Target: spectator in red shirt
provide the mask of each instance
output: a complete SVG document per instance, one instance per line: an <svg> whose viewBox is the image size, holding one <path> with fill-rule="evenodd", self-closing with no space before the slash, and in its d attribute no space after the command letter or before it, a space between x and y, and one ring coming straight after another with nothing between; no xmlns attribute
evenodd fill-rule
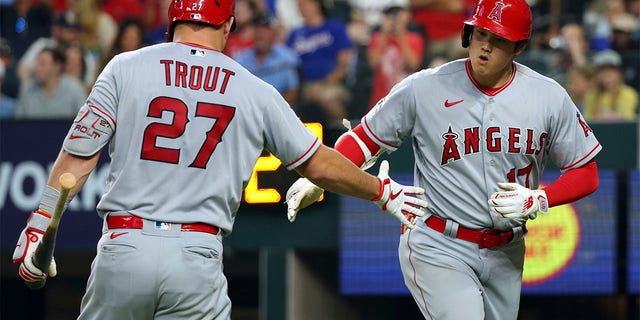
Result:
<svg viewBox="0 0 640 320"><path fill-rule="evenodd" d="M393 86L408 75L418 70L422 63L424 40L421 34L407 30L407 25L411 19L410 12L401 6L391 6L384 9L379 31L373 33L370 44L367 51L367 57L371 66L374 71L373 84L369 105L369 109L379 100L386 95Z"/></svg>
<svg viewBox="0 0 640 320"><path fill-rule="evenodd" d="M477 1L471 0L409 0L410 6L413 13L413 21L424 28L424 32L427 40L427 51L429 58L442 57L449 60L466 57L466 50L460 46L461 29L460 27L464 22L468 14L474 10Z"/></svg>

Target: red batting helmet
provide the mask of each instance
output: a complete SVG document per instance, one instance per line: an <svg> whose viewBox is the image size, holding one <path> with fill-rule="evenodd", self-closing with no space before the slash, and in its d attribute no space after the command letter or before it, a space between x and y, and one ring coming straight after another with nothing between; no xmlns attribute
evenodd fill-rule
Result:
<svg viewBox="0 0 640 320"><path fill-rule="evenodd" d="M480 0L472 17L465 21L462 37L462 46L466 48L469 45L471 33L474 27L484 29L505 39L515 42L529 39L532 27L532 16L530 8L525 0Z"/></svg>
<svg viewBox="0 0 640 320"><path fill-rule="evenodd" d="M167 41L171 41L173 37L173 33L176 22L181 21L193 22L213 25L218 26L222 25L229 17L233 16L235 7L235 0L172 0L168 10ZM235 30L235 20L231 30Z"/></svg>

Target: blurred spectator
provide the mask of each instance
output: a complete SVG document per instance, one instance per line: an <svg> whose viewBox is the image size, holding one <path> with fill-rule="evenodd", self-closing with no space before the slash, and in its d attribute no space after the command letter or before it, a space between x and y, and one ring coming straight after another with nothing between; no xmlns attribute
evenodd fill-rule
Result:
<svg viewBox="0 0 640 320"><path fill-rule="evenodd" d="M562 43L558 45L565 51L565 59L562 67L565 71L574 66L586 66L589 62L589 45L583 29L578 23L571 23L562 27L560 32L562 37Z"/></svg>
<svg viewBox="0 0 640 320"><path fill-rule="evenodd" d="M596 69L595 81L595 85L587 91L585 99L584 112L585 119L590 120L617 121L622 120L637 120L638 92L634 89L624 83L621 68L621 58L619 54L613 50L604 50L594 55L593 60L593 64Z"/></svg>
<svg viewBox="0 0 640 320"><path fill-rule="evenodd" d="M37 56L34 80L22 85L16 108L16 118L23 119L73 119L82 105L85 101L87 95L81 82L65 75L63 72L65 61L65 57L64 53L56 49L44 48Z"/></svg>
<svg viewBox="0 0 640 320"><path fill-rule="evenodd" d="M632 38L632 34L637 28L637 19L632 15L628 13L624 13L614 17L611 24L612 30L612 38L611 40L612 48L620 54L622 59L622 65L624 78L626 84L633 86L636 90L640 90L640 41L635 40Z"/></svg>
<svg viewBox="0 0 640 320"><path fill-rule="evenodd" d="M238 54L237 61L253 74L270 84L283 95L288 103L293 106L296 104L299 85L298 69L299 65L299 60L296 54L289 48L282 44L277 42L279 24L275 17L270 14L265 13L257 16L254 20L255 30L255 39L253 47Z"/></svg>
<svg viewBox="0 0 640 320"><path fill-rule="evenodd" d="M18 63L18 73L21 83L25 83L30 81L34 73L37 55L45 48L57 48L65 52L67 47L73 44L80 42L80 28L75 16L72 12L68 12L57 17L52 25L50 38L40 38L32 44L23 56ZM96 60L94 56L85 51L84 57L87 70L87 74L85 80L85 84L89 85L93 83L95 75Z"/></svg>
<svg viewBox="0 0 640 320"><path fill-rule="evenodd" d="M307 114L316 121L322 121L330 127L342 127L342 120L347 114L346 106L349 100L349 94L345 88L343 82L345 80L352 57L353 45L347 33L345 25L339 21L327 19L327 9L321 0L298 0L298 7L304 20L304 26L291 30L286 43L294 50L301 59L301 79L303 84L301 102L305 105L300 108L311 108L306 110L298 110L303 116L315 106L320 108L320 115Z"/></svg>
<svg viewBox="0 0 640 320"><path fill-rule="evenodd" d="M560 27L567 24L573 24L582 25L583 21L583 16L586 9L593 0L528 0L533 16L533 33L542 38L540 40L548 43L556 37L560 36Z"/></svg>
<svg viewBox="0 0 640 320"><path fill-rule="evenodd" d="M31 43L42 37L48 37L50 34L50 29L52 22L53 12L47 1L40 2L29 0L16 0L11 4L4 4L0 6L0 37L6 39L12 47L13 58L17 60L21 58Z"/></svg>
<svg viewBox="0 0 640 320"><path fill-rule="evenodd" d="M273 4L267 6L275 8L275 13L279 21L282 23L285 30L291 30L303 26L304 22L301 14L297 6L297 0L273 0Z"/></svg>
<svg viewBox="0 0 640 320"><path fill-rule="evenodd" d="M0 119L13 118L15 113L15 107L16 101L14 98L7 96L0 92ZM2 85L4 81L5 75L5 70L6 72L4 60L0 60L0 85Z"/></svg>
<svg viewBox="0 0 640 320"><path fill-rule="evenodd" d="M145 23L145 28L144 43L151 45L166 42L167 23L168 17L167 12L171 2L167 0L149 0L150 6L148 11L147 9L147 15Z"/></svg>
<svg viewBox="0 0 640 320"><path fill-rule="evenodd" d="M627 12L634 16L636 18L637 24L636 30L632 33L632 38L636 41L640 41L640 0L628 0L627 3Z"/></svg>
<svg viewBox="0 0 640 320"><path fill-rule="evenodd" d="M349 1L354 11L364 19L369 27L372 29L382 23L383 15L383 11L388 8L394 6L403 7L407 7L409 3L409 0L381 0L377 1L363 0L351 0Z"/></svg>
<svg viewBox="0 0 640 320"><path fill-rule="evenodd" d="M0 63L2 63L4 68L4 78L1 86L1 90L0 94L6 97L15 99L18 95L20 85L20 81L18 77L17 70L16 60L12 54L12 48L10 44L6 39L0 38Z"/></svg>
<svg viewBox="0 0 640 320"><path fill-rule="evenodd" d="M594 71L590 64L587 64L582 66L574 66L569 69L565 86L565 88L575 105L577 106L581 113L584 113L584 104L587 92L592 87L593 83Z"/></svg>
<svg viewBox="0 0 640 320"><path fill-rule="evenodd" d="M110 50L118 30L118 24L111 15L102 10L97 0L72 0L71 11L76 15L78 23L80 27L80 39L83 47L94 55L96 61L100 61L109 50ZM137 1L127 1L131 5Z"/></svg>
<svg viewBox="0 0 640 320"><path fill-rule="evenodd" d="M461 58L466 55L466 50L460 45L461 33L461 27L469 13L473 11L477 2L474 0L409 0L410 6L413 13L413 21L422 27L426 36L427 45L426 49L428 55L427 60L437 57L443 57L447 60Z"/></svg>
<svg viewBox="0 0 640 320"><path fill-rule="evenodd" d="M114 41L112 47L104 57L101 66L98 71L101 71L112 58L118 54L139 49L145 45L143 38L145 33L142 21L136 18L130 18L123 20L119 27L118 32Z"/></svg>
<svg viewBox="0 0 640 320"><path fill-rule="evenodd" d="M100 10L108 14L114 20L116 24L122 23L126 18L133 17L140 19L142 19L145 11L144 1L136 0L99 0ZM169 0L165 0L163 1L169 2ZM79 0L72 0L77 1Z"/></svg>
<svg viewBox="0 0 640 320"><path fill-rule="evenodd" d="M392 6L387 8L383 11L383 15L379 31L373 33L368 51L368 59L374 72L373 83L373 87L369 103L369 109L379 100L387 94L393 86L408 75L418 70L422 63L424 41L421 34L407 30L407 25L411 17L410 12L403 7L397 6Z"/></svg>
<svg viewBox="0 0 640 320"><path fill-rule="evenodd" d="M237 54L252 47L254 42L254 29L253 20L258 13L257 8L253 1L249 0L237 0L234 14L236 27L236 30L230 34L225 48L224 53L230 57L235 58Z"/></svg>
<svg viewBox="0 0 640 320"><path fill-rule="evenodd" d="M84 58L84 50L77 42L67 47L65 51L65 60L64 73L68 76L77 80L83 83L86 76L87 71L87 67Z"/></svg>

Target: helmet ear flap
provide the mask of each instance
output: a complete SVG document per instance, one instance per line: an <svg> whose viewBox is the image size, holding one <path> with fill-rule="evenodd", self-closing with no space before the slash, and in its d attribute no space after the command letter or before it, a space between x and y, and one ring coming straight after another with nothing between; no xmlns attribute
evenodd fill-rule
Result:
<svg viewBox="0 0 640 320"><path fill-rule="evenodd" d="M462 46L463 48L467 48L469 46L470 42L471 34L473 30L473 26L472 25L464 24L464 26L462 36Z"/></svg>

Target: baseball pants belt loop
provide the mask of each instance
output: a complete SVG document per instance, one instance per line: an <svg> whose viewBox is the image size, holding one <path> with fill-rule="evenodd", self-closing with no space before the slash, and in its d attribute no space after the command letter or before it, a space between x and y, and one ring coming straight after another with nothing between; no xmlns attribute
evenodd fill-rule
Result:
<svg viewBox="0 0 640 320"><path fill-rule="evenodd" d="M514 234L513 230L504 231L490 230L482 230L484 231L470 229L457 225L457 231L455 234L455 238L461 239L467 241L477 243L480 248L489 248L503 245L509 243L514 238ZM453 227L450 227L451 231L446 232L447 228L448 220L444 220L436 216L430 216L425 222L426 225L432 229L449 236L452 235Z"/></svg>
<svg viewBox="0 0 640 320"><path fill-rule="evenodd" d="M459 224L456 222L452 220L446 220L445 228L443 232L442 233L447 236L452 238L456 238L458 232Z"/></svg>
<svg viewBox="0 0 640 320"><path fill-rule="evenodd" d="M106 219L107 229L142 229L144 224L144 220L139 217L130 215L128 216L115 216L109 215ZM203 232L215 235L219 234L219 228L208 224L200 223L184 223L180 225L180 230L183 231Z"/></svg>

